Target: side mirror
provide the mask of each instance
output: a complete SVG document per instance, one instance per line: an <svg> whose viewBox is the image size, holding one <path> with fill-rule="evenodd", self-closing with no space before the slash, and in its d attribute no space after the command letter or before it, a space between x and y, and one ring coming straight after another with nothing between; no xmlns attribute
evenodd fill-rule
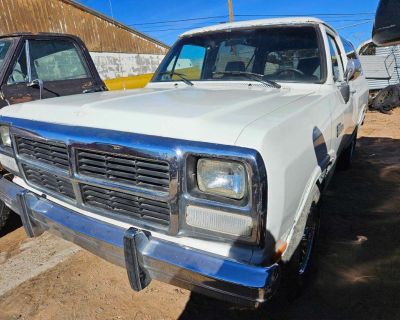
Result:
<svg viewBox="0 0 400 320"><path fill-rule="evenodd" d="M40 91L39 96L40 101L42 98L42 94L44 86L43 81L39 79L35 79L33 80L26 85L29 87L39 88Z"/></svg>
<svg viewBox="0 0 400 320"><path fill-rule="evenodd" d="M347 83L355 78L356 70L356 66L354 60L349 60L348 62L344 76Z"/></svg>
<svg viewBox="0 0 400 320"><path fill-rule="evenodd" d="M400 0L380 0L376 13L375 20L373 28L372 37L375 44L379 46L387 46L396 44L400 44L400 24L398 19L400 12Z"/></svg>

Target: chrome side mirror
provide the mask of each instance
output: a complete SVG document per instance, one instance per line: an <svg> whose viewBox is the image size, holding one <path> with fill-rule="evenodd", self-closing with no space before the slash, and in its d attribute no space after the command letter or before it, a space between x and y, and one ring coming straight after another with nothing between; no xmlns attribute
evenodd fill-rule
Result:
<svg viewBox="0 0 400 320"><path fill-rule="evenodd" d="M350 59L348 62L344 76L347 83L355 78L356 70L356 66L354 60Z"/></svg>
<svg viewBox="0 0 400 320"><path fill-rule="evenodd" d="M43 81L39 79L35 79L33 80L26 85L29 87L38 87L40 91L39 93L39 97L40 101L42 98L42 94L44 86Z"/></svg>

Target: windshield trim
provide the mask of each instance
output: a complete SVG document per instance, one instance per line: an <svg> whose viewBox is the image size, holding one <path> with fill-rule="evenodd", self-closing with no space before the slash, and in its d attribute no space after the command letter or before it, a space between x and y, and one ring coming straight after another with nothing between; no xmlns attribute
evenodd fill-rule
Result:
<svg viewBox="0 0 400 320"><path fill-rule="evenodd" d="M171 56L175 54L174 49L181 42L188 39L202 35L208 35L214 33L220 34L230 32L238 30L242 31L260 29L266 29L287 27L289 24L277 24L273 25L264 25L256 26L237 27L229 29L208 31L201 33L191 34L179 37L171 47L167 54L157 68L152 77L150 81L152 83L173 83L181 80L165 80L161 81L157 80L158 77L165 62L169 60ZM328 70L325 48L324 40L320 24L314 23L300 23L296 24L291 24L290 27L298 28L309 27L314 28L316 34L321 62L321 76L319 80L315 81L305 81L303 82L287 80L274 80L275 82L280 83L290 83L313 84L322 84L326 83ZM198 82L221 81L220 79L189 79L193 82ZM250 81L249 79L246 80Z"/></svg>

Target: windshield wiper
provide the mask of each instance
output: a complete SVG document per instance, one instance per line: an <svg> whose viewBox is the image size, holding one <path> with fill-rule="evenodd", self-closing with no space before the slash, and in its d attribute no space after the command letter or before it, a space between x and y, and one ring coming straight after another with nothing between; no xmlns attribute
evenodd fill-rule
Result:
<svg viewBox="0 0 400 320"><path fill-rule="evenodd" d="M270 87L271 87L279 89L282 87L276 82L271 80L265 79L264 75L250 72L242 71L216 71L218 72L213 72L213 75L223 75L242 76L246 77L249 79L257 81L262 83Z"/></svg>
<svg viewBox="0 0 400 320"><path fill-rule="evenodd" d="M193 86L194 84L194 83L186 78L185 75L174 71L165 71L167 72L162 72L158 74L161 75L166 75L166 74L171 76L172 77L174 75L178 76L183 82L189 86Z"/></svg>

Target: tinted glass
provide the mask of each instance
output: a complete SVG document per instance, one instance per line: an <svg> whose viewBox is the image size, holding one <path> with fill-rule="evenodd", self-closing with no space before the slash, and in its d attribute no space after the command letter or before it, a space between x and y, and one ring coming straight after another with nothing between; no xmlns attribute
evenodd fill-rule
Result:
<svg viewBox="0 0 400 320"><path fill-rule="evenodd" d="M10 75L8 79L7 84L14 84L28 82L29 80L27 64L26 49L25 45L24 45L14 66L13 70Z"/></svg>
<svg viewBox="0 0 400 320"><path fill-rule="evenodd" d="M89 78L86 66L73 42L64 40L31 40L29 43L30 55L31 61L32 79L40 79L44 81L48 81L65 80Z"/></svg>
<svg viewBox="0 0 400 320"><path fill-rule="evenodd" d="M10 39L1 39L0 42L0 70L3 66L4 62L4 60L10 47L12 43L12 40Z"/></svg>
<svg viewBox="0 0 400 320"><path fill-rule="evenodd" d="M201 78L201 74L206 50L204 47L195 45L187 45L181 48L179 55L172 59L167 68L166 71L170 71L174 70L175 72L183 74L193 80L197 80ZM163 74L161 78L165 81L172 80L177 80L181 79L177 76L172 74Z"/></svg>
<svg viewBox="0 0 400 320"><path fill-rule="evenodd" d="M315 27L273 27L206 33L183 38L177 42L160 66L159 73L155 75L153 81L163 81L180 80L162 73L174 71L181 73L190 80L221 80L228 81L249 79L239 73L248 72L260 74L267 79L278 81L301 82L321 82L323 78L321 63L321 55L317 32Z"/></svg>
<svg viewBox="0 0 400 320"><path fill-rule="evenodd" d="M341 81L343 77L342 76L343 74L342 59L340 55L340 52L337 45L335 40L330 36L328 34L328 40L331 58L332 70L335 82L336 81Z"/></svg>

